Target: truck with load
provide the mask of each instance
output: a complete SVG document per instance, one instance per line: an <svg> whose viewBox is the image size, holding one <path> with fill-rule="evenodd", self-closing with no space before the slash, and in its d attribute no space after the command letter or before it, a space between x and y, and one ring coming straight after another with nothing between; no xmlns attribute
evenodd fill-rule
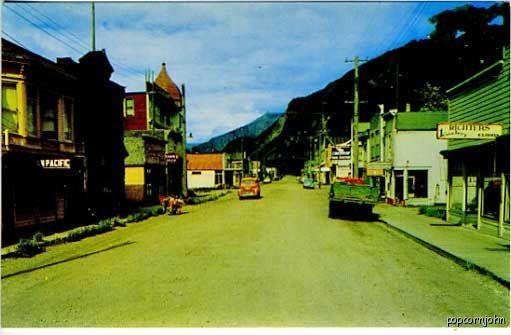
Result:
<svg viewBox="0 0 511 335"><path fill-rule="evenodd" d="M363 179L357 178L339 178L331 185L329 193L329 217L334 217L341 213L341 211L347 212L351 211L354 213L371 215L373 207L377 202L379 197L379 188L364 183Z"/></svg>

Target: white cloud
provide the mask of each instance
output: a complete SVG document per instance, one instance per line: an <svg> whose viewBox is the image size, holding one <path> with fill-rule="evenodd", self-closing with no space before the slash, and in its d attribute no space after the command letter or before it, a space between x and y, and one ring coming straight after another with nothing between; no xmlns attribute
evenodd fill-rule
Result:
<svg viewBox="0 0 511 335"><path fill-rule="evenodd" d="M144 86L143 71L149 68L157 74L162 62L166 62L169 73L177 84L186 83L189 118L189 130L194 133L195 141L218 135L218 131L232 129L247 123L266 111L283 111L291 98L312 93L343 74L352 65L343 63L345 58L350 58L357 54L363 57L373 57L386 50L400 37L404 40L425 36L430 28L427 17L450 4L430 4L419 13L417 3L209 3L97 3L96 8L97 48L105 48L117 72L113 78L129 90L141 90ZM56 37L70 32L82 40L82 44L89 45L89 3L33 3L31 4L5 4L34 19L41 18L30 6L34 7L57 22L63 29L57 32L46 26ZM79 54L4 9L2 27L34 51L51 58L73 55L76 59ZM419 17L417 26L408 25L415 14ZM72 44L85 52L87 48Z"/></svg>

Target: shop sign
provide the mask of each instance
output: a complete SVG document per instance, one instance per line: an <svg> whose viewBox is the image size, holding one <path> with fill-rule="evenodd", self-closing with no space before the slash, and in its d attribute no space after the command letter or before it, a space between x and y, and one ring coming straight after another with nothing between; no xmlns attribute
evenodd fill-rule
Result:
<svg viewBox="0 0 511 335"><path fill-rule="evenodd" d="M165 158L167 162L168 163L172 164L176 163L179 157L180 156L176 153L167 153L165 154Z"/></svg>
<svg viewBox="0 0 511 335"><path fill-rule="evenodd" d="M451 122L437 124L437 139L473 139L488 140L494 139L502 135L503 131L502 125L498 124L482 123Z"/></svg>
<svg viewBox="0 0 511 335"><path fill-rule="evenodd" d="M366 170L367 177L368 176L384 176L384 169L382 168L374 168L368 167Z"/></svg>
<svg viewBox="0 0 511 335"><path fill-rule="evenodd" d="M332 161L351 160L351 147L348 145L339 145L331 147L331 154L330 158Z"/></svg>
<svg viewBox="0 0 511 335"><path fill-rule="evenodd" d="M71 168L70 163L70 159L41 159L40 158L39 163L42 168L49 169L69 169Z"/></svg>

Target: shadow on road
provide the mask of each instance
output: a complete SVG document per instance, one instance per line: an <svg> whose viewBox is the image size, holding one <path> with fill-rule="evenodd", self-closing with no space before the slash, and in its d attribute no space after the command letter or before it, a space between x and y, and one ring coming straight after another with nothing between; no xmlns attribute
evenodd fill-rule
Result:
<svg viewBox="0 0 511 335"><path fill-rule="evenodd" d="M379 219L380 215L375 213L370 213L359 211L341 211L343 212L333 213L330 216L331 219L347 220L352 221L368 222L372 222L379 221Z"/></svg>
<svg viewBox="0 0 511 335"><path fill-rule="evenodd" d="M31 272L45 268L60 264L87 257L96 254L114 249L132 244L136 242L128 241L123 243L118 244L102 249L84 254L71 257L55 262L27 269L2 276L1 279L5 279L16 276L22 274Z"/></svg>

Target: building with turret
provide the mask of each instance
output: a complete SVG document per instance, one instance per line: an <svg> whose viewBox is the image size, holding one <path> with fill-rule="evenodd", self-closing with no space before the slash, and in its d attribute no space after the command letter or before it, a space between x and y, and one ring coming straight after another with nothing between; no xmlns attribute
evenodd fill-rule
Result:
<svg viewBox="0 0 511 335"><path fill-rule="evenodd" d="M186 185L186 131L184 85L179 88L170 77L167 71L165 62L163 63L160 72L154 81L150 77L145 77L145 91L127 93L124 100L124 116L125 144L129 155L126 161L126 170L125 179L127 200L137 202L156 202L159 195L176 194L183 195L187 194ZM163 159L155 159L155 157L163 157Z"/></svg>

